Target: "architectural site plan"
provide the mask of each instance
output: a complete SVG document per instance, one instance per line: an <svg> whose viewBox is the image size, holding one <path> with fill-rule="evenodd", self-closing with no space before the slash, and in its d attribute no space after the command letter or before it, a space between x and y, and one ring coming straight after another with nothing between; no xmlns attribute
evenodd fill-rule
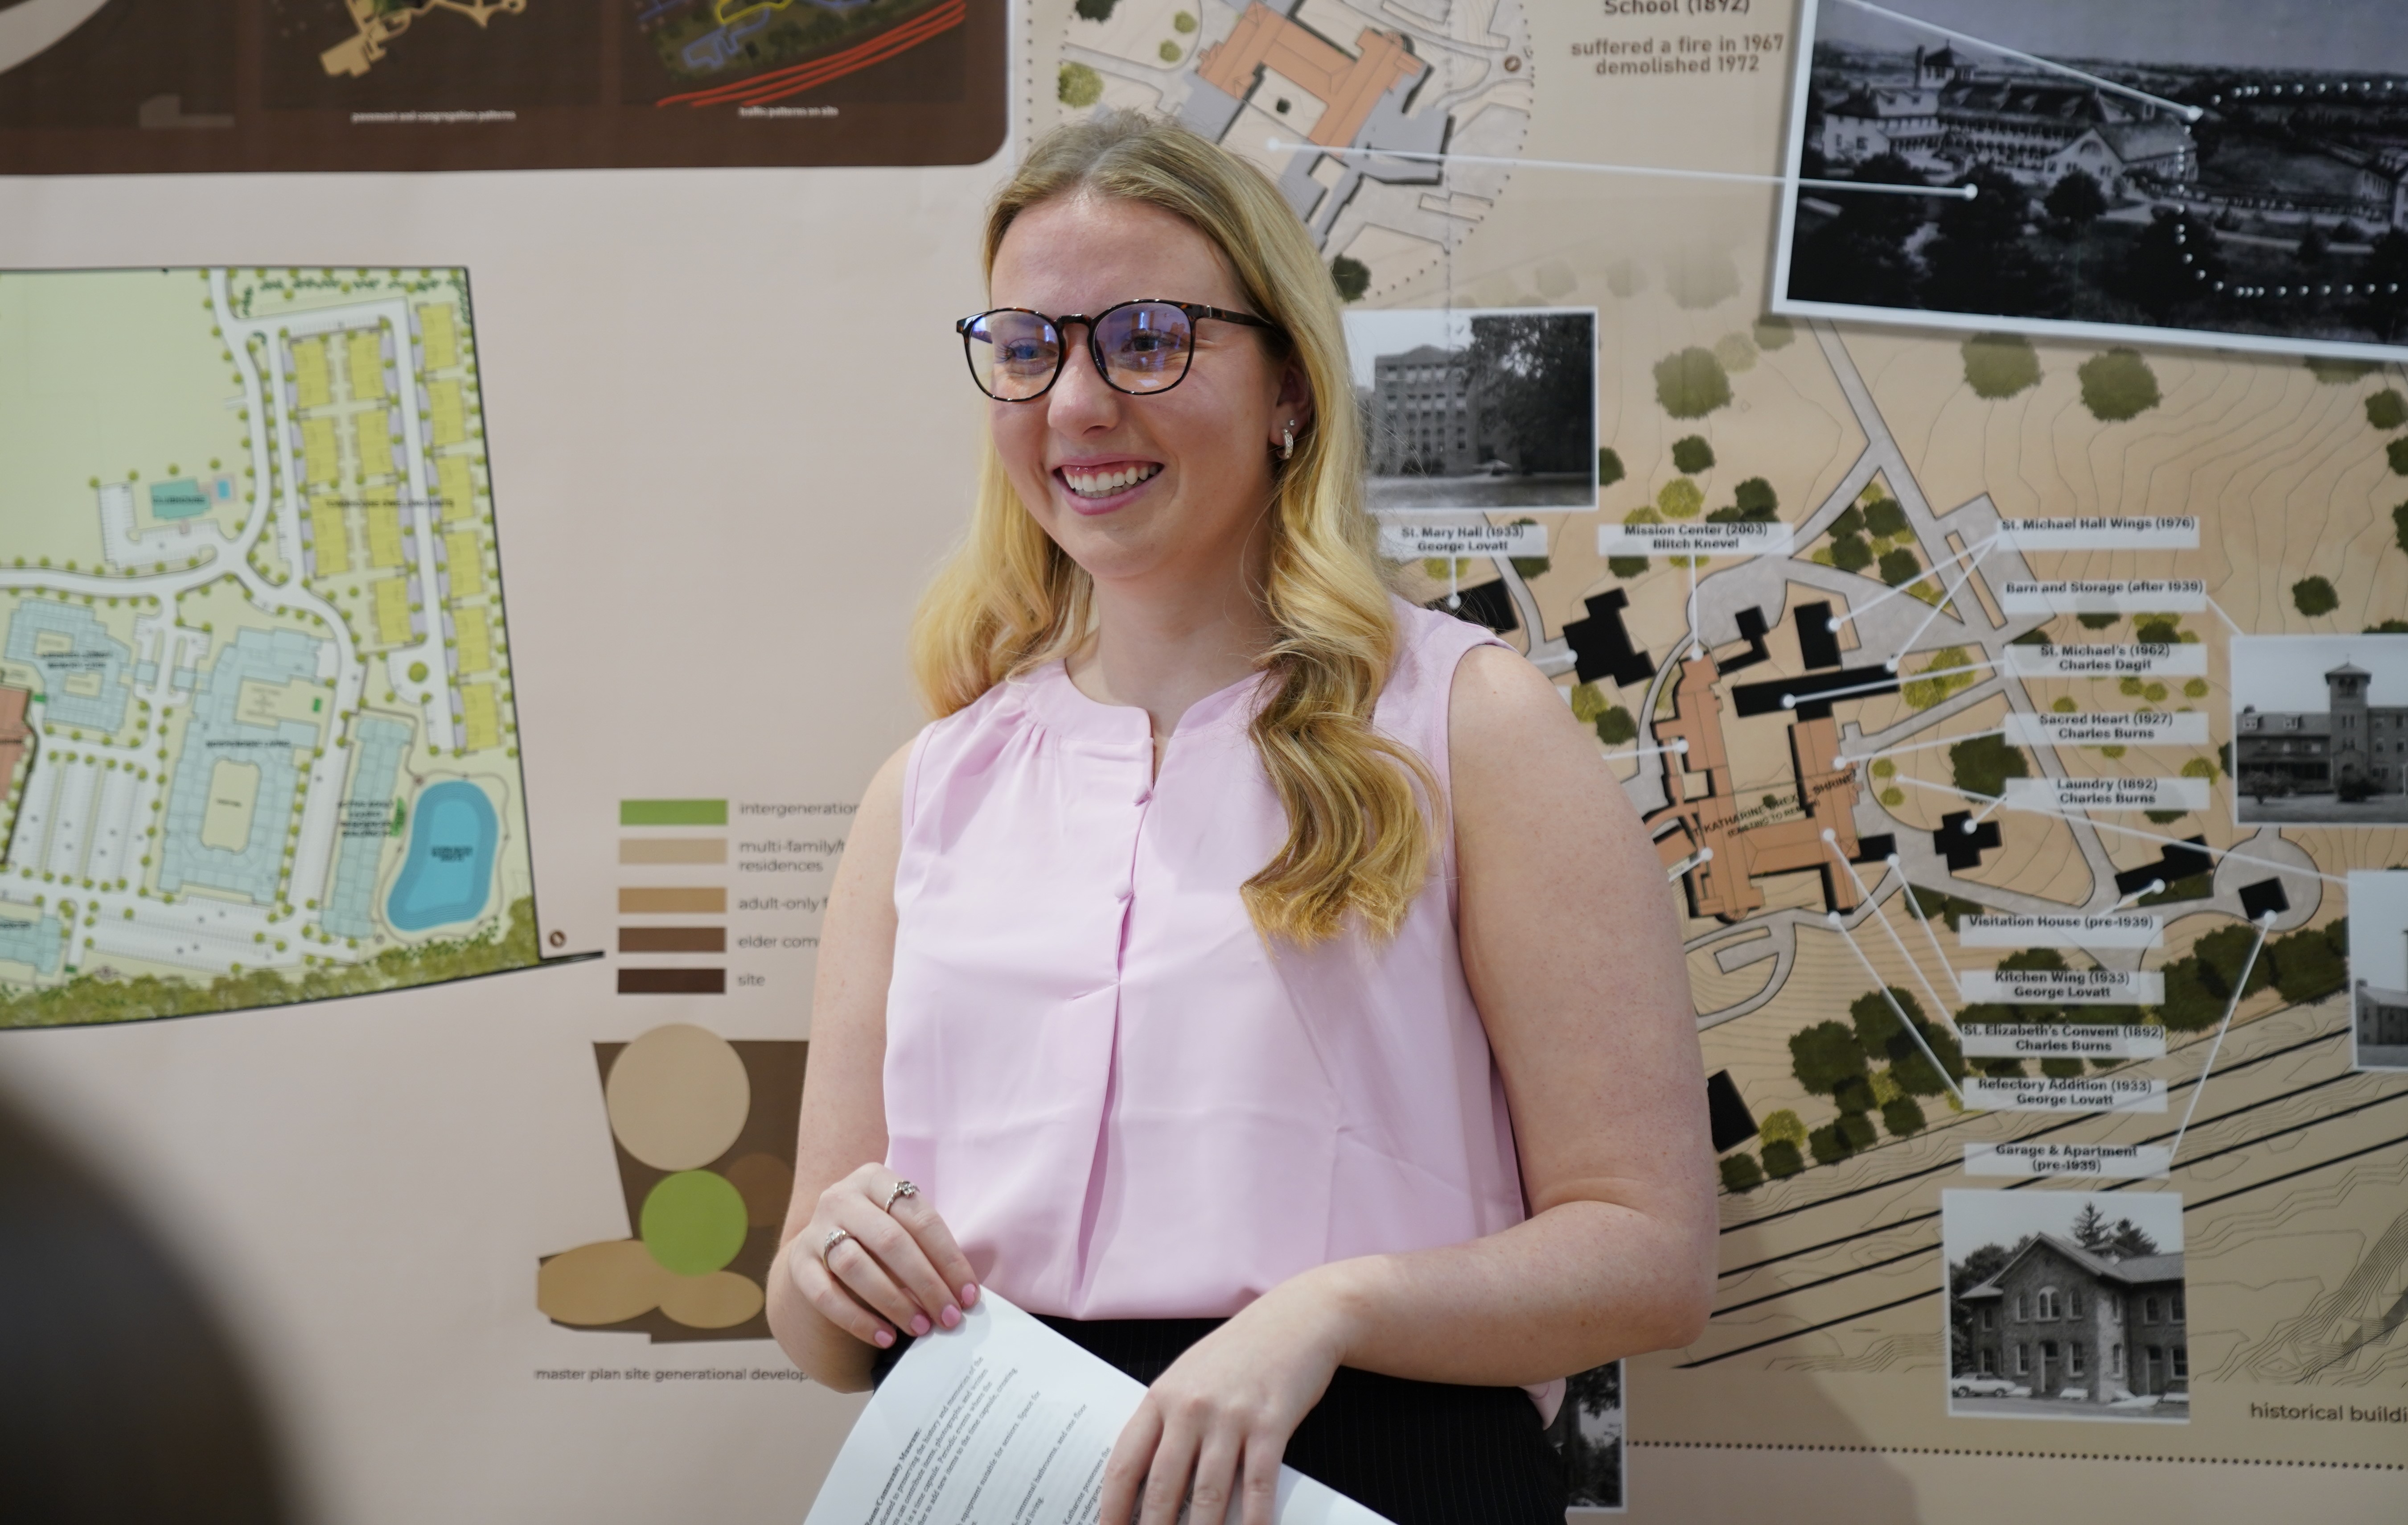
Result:
<svg viewBox="0 0 2408 1525"><path fill-rule="evenodd" d="M537 951L524 804L466 276L455 270L174 270L0 274L0 1026L64 1025L236 1009L426 984L535 963Z"/></svg>
<svg viewBox="0 0 2408 1525"><path fill-rule="evenodd" d="M2093 1424L2045 1445L2186 1455L2186 1430L2214 1421L2214 1446L2311 1445L2317 1456L2371 1458L2397 1437L2375 1420L2279 1428L2244 1412L2286 1389L2316 1410L2399 1416L2408 1284L2399 904L2366 888L2406 863L2408 519L2400 369L2356 362L2141 352L1999 335L1937 338L1737 315L1719 335L1666 293L1641 289L1603 308L1603 486L1594 513L1488 514L1455 534L1516 533L1504 550L1414 564L1419 598L1493 627L1552 673L1645 820L1682 911L1723 1178L1724 1259L1716 1315L1695 1346L1638 1363L1633 1444L1717 1444L1742 1403L1756 1443L1977 1446L1958 1420L2041 1418ZM1812 1376L1784 1403L1765 1385Z"/></svg>

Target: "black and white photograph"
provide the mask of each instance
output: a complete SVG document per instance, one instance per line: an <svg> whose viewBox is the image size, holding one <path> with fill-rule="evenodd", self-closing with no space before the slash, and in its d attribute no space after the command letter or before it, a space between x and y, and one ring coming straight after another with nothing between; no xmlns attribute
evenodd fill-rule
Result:
<svg viewBox="0 0 2408 1525"><path fill-rule="evenodd" d="M2230 760L2237 822L2243 825L2397 826L2408 823L2408 635L2234 637L2229 647L2233 755Z"/></svg>
<svg viewBox="0 0 2408 1525"><path fill-rule="evenodd" d="M1614 1361L1577 1374L1568 1379L1565 1401L1546 1433L1563 1460L1568 1485L1568 1518L1575 1519L1626 1511L1624 1463L1625 1419L1622 1362Z"/></svg>
<svg viewBox="0 0 2408 1525"><path fill-rule="evenodd" d="M1918 0L1912 18L1843 0L1804 0L1787 156L1794 182L1786 187L1771 306L1780 313L2377 358L2408 353L2408 40L2394 0L2147 0L2100 6L2037 0ZM1873 182L1931 193L1857 192L1832 182Z"/></svg>
<svg viewBox="0 0 2408 1525"><path fill-rule="evenodd" d="M1598 322L1595 309L1349 310L1344 317L1353 377L1367 439L1369 508L1376 511L1594 511L1598 502Z"/></svg>
<svg viewBox="0 0 2408 1525"><path fill-rule="evenodd" d="M2189 1360L2181 1198L2172 1192L2082 1192L2038 1189L1942 1191L1942 1244L1947 1274L1948 1411L1951 1417L2188 1422Z"/></svg>
<svg viewBox="0 0 2408 1525"><path fill-rule="evenodd" d="M2386 870L2354 870L2348 876L2348 943L2354 1069L2364 1071L2408 1072L2408 868Z"/></svg>

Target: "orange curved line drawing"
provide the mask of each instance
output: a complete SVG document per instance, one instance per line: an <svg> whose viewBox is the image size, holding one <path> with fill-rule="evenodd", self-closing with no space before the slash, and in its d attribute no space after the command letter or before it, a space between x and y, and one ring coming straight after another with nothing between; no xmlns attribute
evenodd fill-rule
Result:
<svg viewBox="0 0 2408 1525"><path fill-rule="evenodd" d="M967 18L967 0L949 0L946 4L840 52L738 81L662 98L655 103L658 108L682 104L696 107L757 104L795 94L882 62L963 23Z"/></svg>
<svg viewBox="0 0 2408 1525"><path fill-rule="evenodd" d="M826 82L898 53L962 22L967 13L962 0L956 0L841 52L729 84L666 98L657 105L686 104L704 106L724 104L756 104L773 92L781 97Z"/></svg>
<svg viewBox="0 0 2408 1525"><path fill-rule="evenodd" d="M867 67L906 51L963 22L963 17L956 16L908 38L896 37L893 45L811 79L783 82L769 91L744 97L741 104L755 105L782 100Z"/></svg>

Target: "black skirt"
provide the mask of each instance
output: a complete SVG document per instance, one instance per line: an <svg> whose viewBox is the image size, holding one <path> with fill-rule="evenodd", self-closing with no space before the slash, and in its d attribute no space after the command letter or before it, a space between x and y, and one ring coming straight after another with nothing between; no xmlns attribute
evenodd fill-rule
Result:
<svg viewBox="0 0 2408 1525"><path fill-rule="evenodd" d="M1526 1392L1518 1388L1484 1388L1408 1380L1341 1367L1320 1402L1305 1417L1286 1446L1284 1462L1400 1525L1563 1525L1568 1498L1563 1469ZM1189 1346L1218 1327L1222 1319L1076 1320L1046 1316L1046 1325L1141 1383L1151 1385ZM908 1337L874 1360L874 1377L881 1381L910 1342Z"/></svg>

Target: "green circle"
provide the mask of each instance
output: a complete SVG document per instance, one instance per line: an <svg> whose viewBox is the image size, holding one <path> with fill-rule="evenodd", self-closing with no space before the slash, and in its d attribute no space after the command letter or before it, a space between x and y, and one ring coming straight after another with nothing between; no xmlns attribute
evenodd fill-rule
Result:
<svg viewBox="0 0 2408 1525"><path fill-rule="evenodd" d="M647 1196L640 1212L639 1235L654 1259L666 1269L681 1275L701 1275L723 1269L741 1251L747 1233L747 1212L740 1191L723 1176L709 1171L695 1170L673 1173L661 1180Z"/></svg>
<svg viewBox="0 0 2408 1525"><path fill-rule="evenodd" d="M414 683L423 683L429 675L429 669L424 662L413 662L408 669L408 679Z"/></svg>

